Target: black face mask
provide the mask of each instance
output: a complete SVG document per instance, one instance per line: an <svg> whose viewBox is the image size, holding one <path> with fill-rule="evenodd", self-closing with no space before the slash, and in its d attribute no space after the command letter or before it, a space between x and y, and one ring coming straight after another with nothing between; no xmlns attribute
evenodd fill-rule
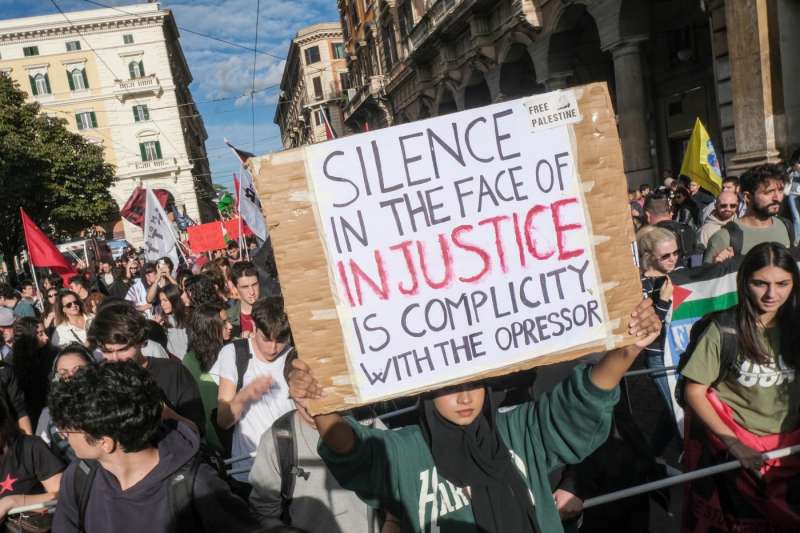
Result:
<svg viewBox="0 0 800 533"><path fill-rule="evenodd" d="M445 419L435 407L433 397L427 397L422 400L420 411L420 424L424 439L428 445L439 474L458 487L469 487L473 512L478 530L487 533L527 532L536 531L534 510L528 487L512 460L510 452L497 431L496 422L497 409L502 399L493 394L490 388L486 387L486 394L481 414L469 426L460 426Z"/></svg>

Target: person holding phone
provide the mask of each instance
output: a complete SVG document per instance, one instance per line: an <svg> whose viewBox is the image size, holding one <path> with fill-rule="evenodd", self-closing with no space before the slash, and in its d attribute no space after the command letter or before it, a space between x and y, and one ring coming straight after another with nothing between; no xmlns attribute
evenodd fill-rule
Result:
<svg viewBox="0 0 800 533"><path fill-rule="evenodd" d="M663 324L672 304L673 285L668 275L679 267L680 253L675 234L668 230L657 226L648 226L637 232L637 244L639 252L641 279L644 296L652 299L656 313ZM674 416L661 417L651 439L651 445L656 456L660 456L669 443L678 434ZM665 368L664 357L665 333L663 326L660 336L644 349L645 364L648 369ZM665 403L669 414L674 412L666 372L649 374Z"/></svg>
<svg viewBox="0 0 800 533"><path fill-rule="evenodd" d="M148 287L146 299L148 303L158 306L158 301L157 297L159 290L164 288L168 285L172 284L177 285L177 282L172 274L174 265L171 259L165 256L159 259L156 263L156 277L155 282Z"/></svg>

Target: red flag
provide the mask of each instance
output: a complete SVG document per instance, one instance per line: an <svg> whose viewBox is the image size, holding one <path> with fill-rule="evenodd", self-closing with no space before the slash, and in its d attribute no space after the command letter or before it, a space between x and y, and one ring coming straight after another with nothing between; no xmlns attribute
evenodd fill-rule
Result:
<svg viewBox="0 0 800 533"><path fill-rule="evenodd" d="M36 267L50 268L54 272L61 276L65 286L67 286L70 278L77 273L57 248L26 214L22 208L20 208L22 223L31 266Z"/></svg>
<svg viewBox="0 0 800 533"><path fill-rule="evenodd" d="M370 130L369 123L366 121L364 121L362 131L365 132L369 132Z"/></svg>
<svg viewBox="0 0 800 533"><path fill-rule="evenodd" d="M121 216L133 224L142 228L144 227L144 214L146 205L145 196L145 191L140 183L134 190L128 200L120 211ZM154 193L163 207L165 209L169 199L169 192L162 189L155 189Z"/></svg>
<svg viewBox="0 0 800 533"><path fill-rule="evenodd" d="M239 191L240 187L238 178L236 174L234 172L233 177L235 195L237 210L238 212L239 202Z"/></svg>

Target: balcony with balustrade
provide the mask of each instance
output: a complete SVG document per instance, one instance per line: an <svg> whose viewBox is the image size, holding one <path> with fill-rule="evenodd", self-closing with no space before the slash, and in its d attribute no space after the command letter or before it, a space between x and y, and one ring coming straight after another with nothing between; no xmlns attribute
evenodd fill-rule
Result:
<svg viewBox="0 0 800 533"><path fill-rule="evenodd" d="M124 80L116 80L116 84L113 90L113 94L122 102L127 98L149 94L160 96L163 90L159 80L155 74L151 74L146 76Z"/></svg>

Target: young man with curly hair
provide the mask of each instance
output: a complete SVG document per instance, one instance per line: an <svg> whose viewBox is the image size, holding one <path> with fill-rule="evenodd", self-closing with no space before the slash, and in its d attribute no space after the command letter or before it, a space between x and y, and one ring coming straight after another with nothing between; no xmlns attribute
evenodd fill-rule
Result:
<svg viewBox="0 0 800 533"><path fill-rule="evenodd" d="M227 485L210 466L197 458L200 437L183 422L162 422L162 405L158 386L147 371L133 361L122 361L88 366L80 369L70 379L53 382L49 402L50 413L56 426L67 440L79 459L69 466L62 480L53 530L61 532L182 532L253 531L258 528L244 501L233 495Z"/></svg>

